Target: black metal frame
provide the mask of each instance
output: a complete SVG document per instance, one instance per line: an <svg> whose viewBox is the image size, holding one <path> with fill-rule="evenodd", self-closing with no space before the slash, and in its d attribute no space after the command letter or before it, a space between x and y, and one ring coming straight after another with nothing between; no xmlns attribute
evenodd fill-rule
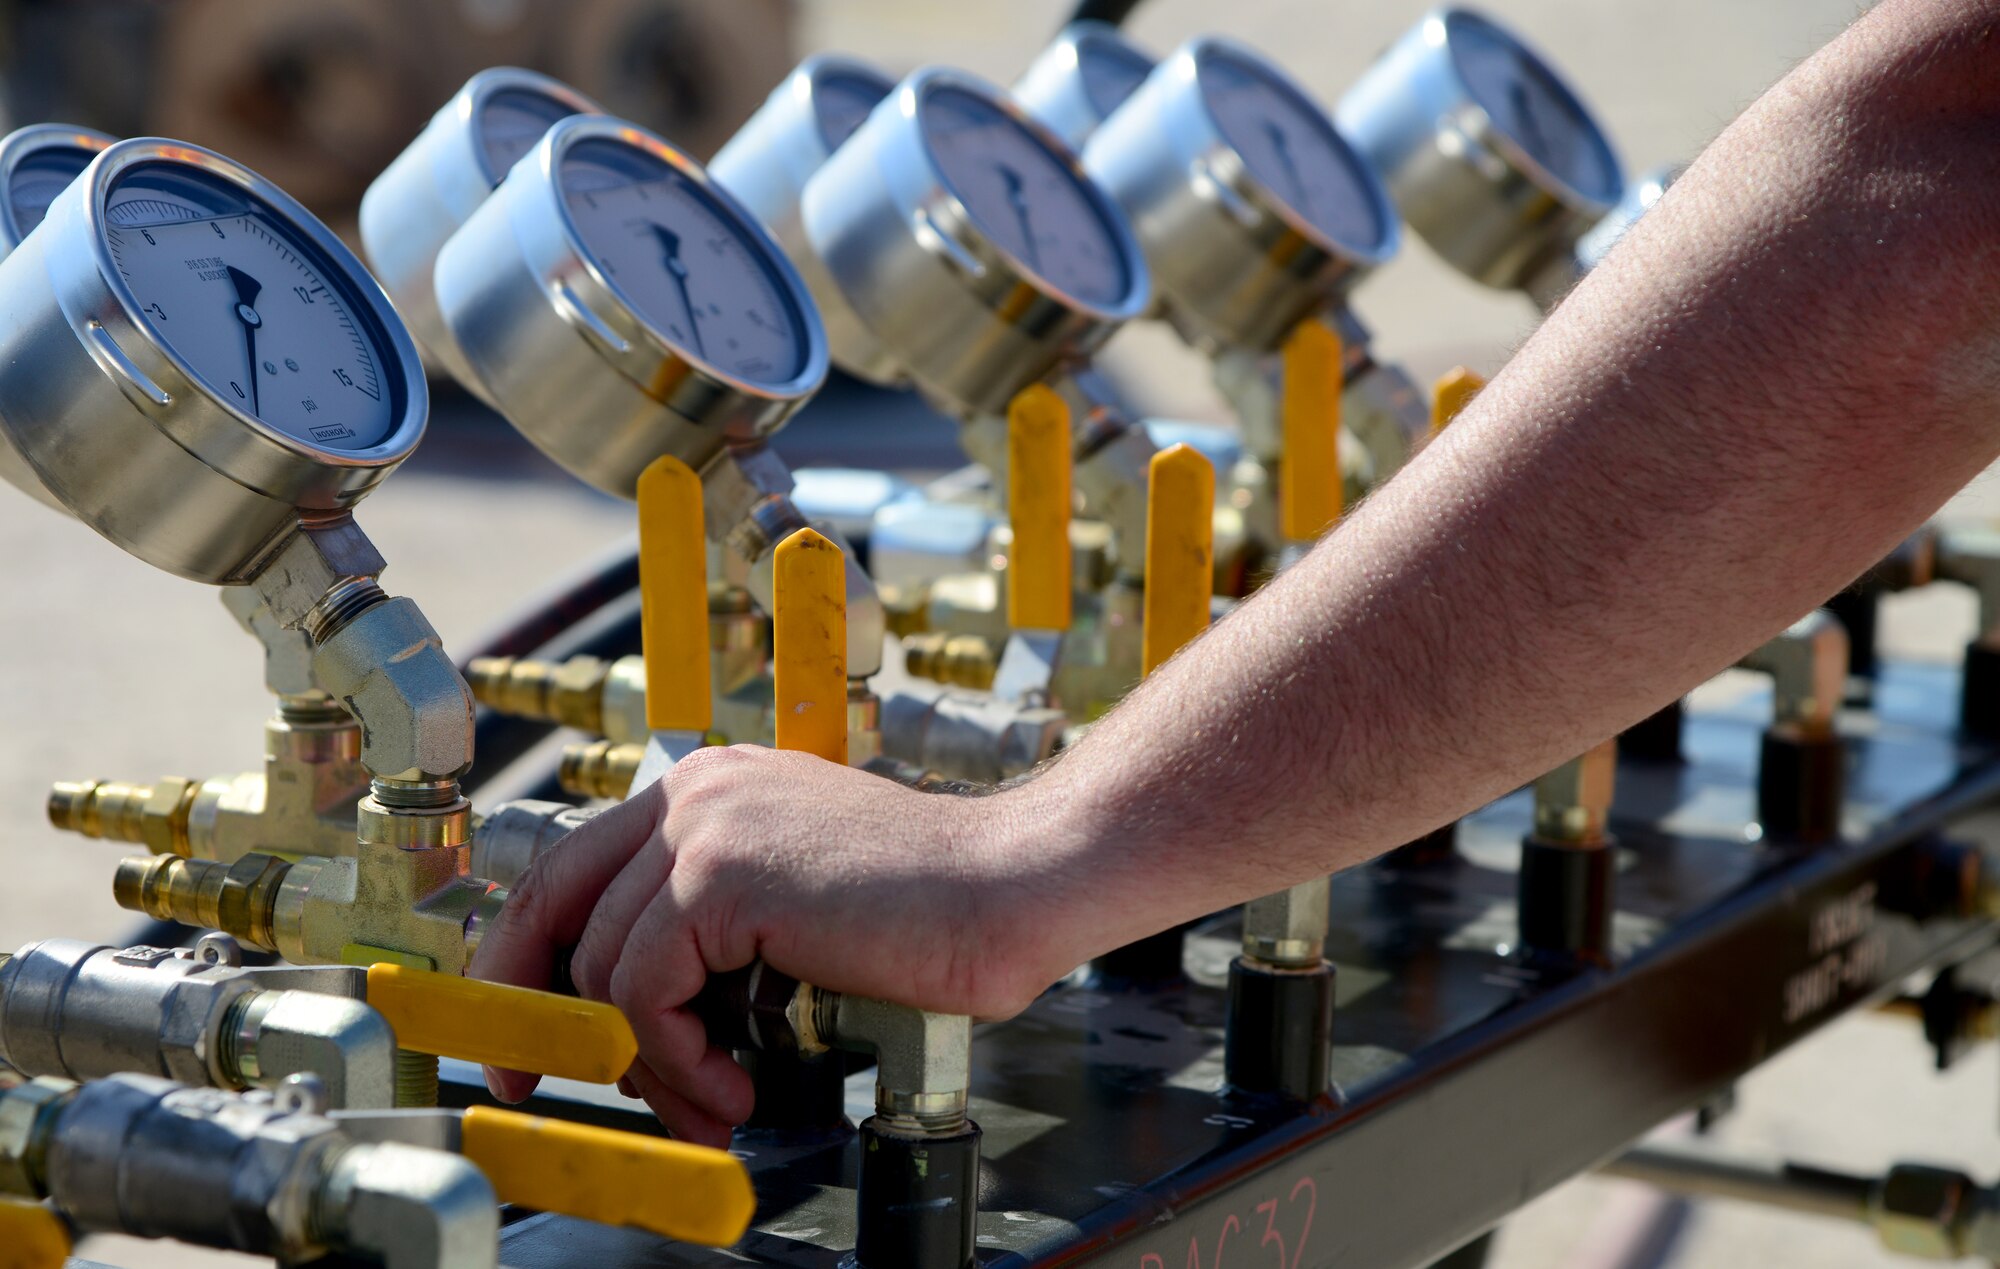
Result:
<svg viewBox="0 0 2000 1269"><path fill-rule="evenodd" d="M1528 809L1524 794L1505 799L1459 825L1457 855L1428 864L1366 867L1334 879L1332 958L1340 968L1333 1071L1340 1096L1310 1105L1221 1091L1224 985L1238 934L1230 913L1189 934L1190 982L1058 987L1019 1018L981 1028L975 1039L973 1116L984 1129L978 1249L982 1265L1117 1265L1127 1269L1230 1269L1252 1265L1382 1267L1425 1264L1482 1233L1530 1198L1591 1167L1669 1117L1714 1098L1750 1070L1844 1011L1892 992L1911 972L1958 962L2000 942L2000 928L1979 911L1966 851L2000 851L2000 821L1980 814L2000 800L2000 752L1957 735L1959 676L1945 669L1885 666L1869 712L1844 718L1851 754L1844 842L1812 850L1754 840L1755 773L1768 695L1688 715L1684 763L1621 767L1613 969L1568 968L1518 951L1514 886ZM757 1225L736 1252L758 1263L829 1267L852 1260L857 1149L851 1136L791 1144L769 1133L738 1138L761 1195ZM511 1267L721 1265L733 1257L550 1216L527 1216L505 1231L502 1260ZM642 1126L637 1116L549 1099L537 1108ZM851 1116L867 1114L872 1081L861 1071L846 1086Z"/></svg>

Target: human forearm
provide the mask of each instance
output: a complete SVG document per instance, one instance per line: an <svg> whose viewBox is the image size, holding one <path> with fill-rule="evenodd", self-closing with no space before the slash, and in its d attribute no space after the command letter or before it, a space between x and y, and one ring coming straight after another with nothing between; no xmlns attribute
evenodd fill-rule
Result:
<svg viewBox="0 0 2000 1269"><path fill-rule="evenodd" d="M1301 564L1159 674L1060 765L1007 797L1040 827L1038 855L1091 905L1075 925L1106 944L1367 857L1475 807L1648 713L1772 634L1885 552L1993 457L1998 436L1994 238L2000 182L1989 137L2000 93L1981 89L1983 5L1887 4L1773 90L1728 131L1445 436Z"/></svg>

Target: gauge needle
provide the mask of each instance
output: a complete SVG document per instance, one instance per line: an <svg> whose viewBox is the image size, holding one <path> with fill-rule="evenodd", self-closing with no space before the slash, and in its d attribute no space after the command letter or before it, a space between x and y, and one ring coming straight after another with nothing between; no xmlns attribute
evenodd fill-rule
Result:
<svg viewBox="0 0 2000 1269"><path fill-rule="evenodd" d="M1004 164L998 164L998 170L1007 188L1007 198L1015 213L1023 236L1026 254L1029 262L1037 271L1041 269L1024 192L1023 178L1012 168Z"/></svg>
<svg viewBox="0 0 2000 1269"><path fill-rule="evenodd" d="M258 385L258 367L256 349L256 333L263 321L254 307L255 302L261 292L261 283L235 267L227 266L227 272L236 292L235 313L244 329L252 412L261 416Z"/></svg>
<svg viewBox="0 0 2000 1269"><path fill-rule="evenodd" d="M1263 127L1276 152L1296 195L1299 210L1310 214L1310 199L1306 191L1289 148L1287 136L1283 128L1273 121L1265 119Z"/></svg>
<svg viewBox="0 0 2000 1269"><path fill-rule="evenodd" d="M690 298L688 280L689 270L680 257L680 239L677 233L655 223L652 228L663 249L666 267L675 280L688 317L696 352L705 357L700 331L699 322Z"/></svg>
<svg viewBox="0 0 2000 1269"><path fill-rule="evenodd" d="M1536 159L1546 159L1550 153L1547 140L1542 131L1532 105L1529 92L1525 84L1517 81L1510 86L1510 95L1518 117L1522 134L1520 139Z"/></svg>

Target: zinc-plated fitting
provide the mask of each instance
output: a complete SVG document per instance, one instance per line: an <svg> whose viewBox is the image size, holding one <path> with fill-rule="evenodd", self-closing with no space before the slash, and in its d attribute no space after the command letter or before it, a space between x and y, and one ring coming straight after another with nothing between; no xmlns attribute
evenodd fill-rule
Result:
<svg viewBox="0 0 2000 1269"><path fill-rule="evenodd" d="M118 1075L80 1086L48 1079L0 1093L0 1124L13 1121L16 1107L33 1116L26 1143L0 1140L0 1159L24 1160L27 1167L6 1169L0 1184L16 1193L45 1200L80 1230L161 1238L303 1262L331 1251L398 1269L488 1269L497 1264L498 1210L492 1185L472 1162L444 1152L400 1145L356 1144L301 1090L243 1095L183 1087L150 1076Z"/></svg>
<svg viewBox="0 0 2000 1269"><path fill-rule="evenodd" d="M1330 878L1321 876L1246 903L1243 910L1243 954L1253 960L1283 968L1308 968L1320 965L1329 928Z"/></svg>
<svg viewBox="0 0 2000 1269"><path fill-rule="evenodd" d="M565 803L522 799L498 805L475 826L470 863L472 874L509 888L515 886L534 860L592 817L595 812Z"/></svg>
<svg viewBox="0 0 2000 1269"><path fill-rule="evenodd" d="M933 631L904 637L905 671L913 677L928 679L949 686L978 691L991 690L999 656L992 643L982 636Z"/></svg>
<svg viewBox="0 0 2000 1269"><path fill-rule="evenodd" d="M1837 619L1823 610L1816 610L1791 626L1779 636L1740 659L1738 666L1772 675L1774 692L1774 731L1791 733L1803 739L1818 739L1833 734L1835 716L1844 694L1848 672L1849 637Z"/></svg>
<svg viewBox="0 0 2000 1269"><path fill-rule="evenodd" d="M1587 849L1604 846L1608 840L1608 823L1616 776L1616 742L1614 737L1558 767L1534 781L1534 837L1546 843Z"/></svg>

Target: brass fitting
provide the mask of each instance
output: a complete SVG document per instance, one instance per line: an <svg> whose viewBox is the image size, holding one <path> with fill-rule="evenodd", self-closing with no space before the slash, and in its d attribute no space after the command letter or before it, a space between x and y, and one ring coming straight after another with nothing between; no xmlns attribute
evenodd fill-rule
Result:
<svg viewBox="0 0 2000 1269"><path fill-rule="evenodd" d="M230 864L170 855L125 858L114 873L114 897L121 908L196 927L221 930L265 951L278 951L273 916L277 896L293 865L268 855L248 854Z"/></svg>
<svg viewBox="0 0 2000 1269"><path fill-rule="evenodd" d="M55 828L92 838L144 845L156 855L187 855L191 853L188 831L189 813L199 786L191 779L168 776L148 786L112 781L59 782L53 785L47 803L48 818Z"/></svg>
<svg viewBox="0 0 2000 1269"><path fill-rule="evenodd" d="M580 655L559 663L507 657L475 657L465 673L476 702L505 715L540 720L599 734L603 731L602 690L612 664L595 656Z"/></svg>
<svg viewBox="0 0 2000 1269"><path fill-rule="evenodd" d="M574 797L624 799L644 756L645 745L597 741L584 744L564 746L560 761L557 781L564 792Z"/></svg>
<svg viewBox="0 0 2000 1269"><path fill-rule="evenodd" d="M903 641L906 672L914 677L929 679L946 685L980 691L991 690L999 658L993 645L981 636L932 631L906 636Z"/></svg>
<svg viewBox="0 0 2000 1269"><path fill-rule="evenodd" d="M1606 741L1539 778L1534 785L1534 836L1543 842L1585 849L1600 847L1608 842L1608 819L1613 797L1616 768L1616 738Z"/></svg>
<svg viewBox="0 0 2000 1269"><path fill-rule="evenodd" d="M369 775L360 762L361 730L357 722L324 697L286 697L264 727L264 769L197 782L175 777L140 786L116 782L63 782L53 786L47 806L54 827L92 837L142 844L156 854L172 854L230 862L252 852L286 857L352 853L356 802L370 790Z"/></svg>

